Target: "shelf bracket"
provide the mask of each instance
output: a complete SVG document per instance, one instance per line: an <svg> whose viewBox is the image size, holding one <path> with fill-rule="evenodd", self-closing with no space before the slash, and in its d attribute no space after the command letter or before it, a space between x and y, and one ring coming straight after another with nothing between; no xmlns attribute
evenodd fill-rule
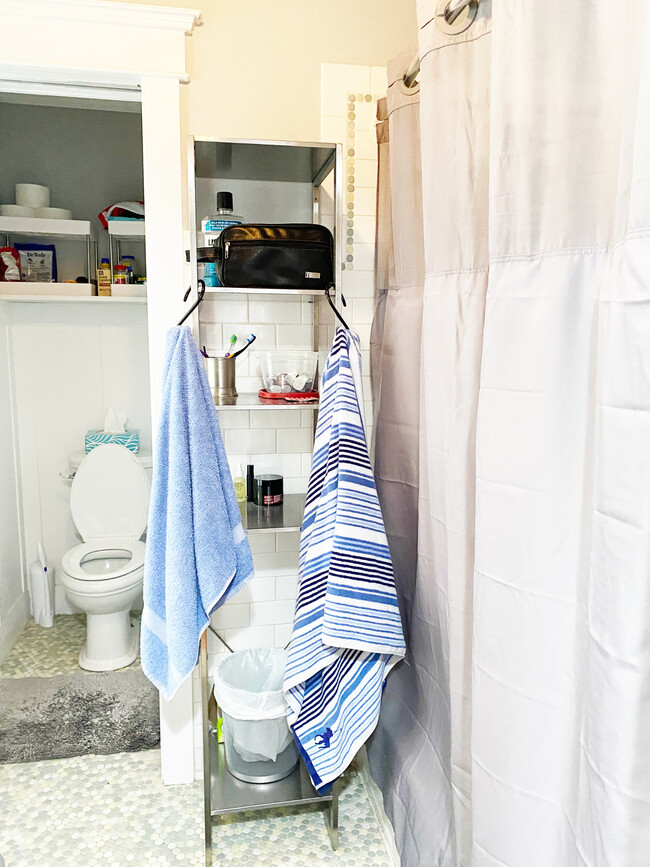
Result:
<svg viewBox="0 0 650 867"><path fill-rule="evenodd" d="M208 712L208 706L210 691L208 676L208 657L207 630L202 633L200 641L199 664L202 692L202 724L203 746L203 784L204 806L205 838L205 867L212 867L212 827L211 804L211 780L210 757L210 734Z"/></svg>
<svg viewBox="0 0 650 867"><path fill-rule="evenodd" d="M328 807L326 807L323 814L330 841L332 850L336 851L338 848L338 808L339 782L338 780L333 784L332 791L332 800Z"/></svg>

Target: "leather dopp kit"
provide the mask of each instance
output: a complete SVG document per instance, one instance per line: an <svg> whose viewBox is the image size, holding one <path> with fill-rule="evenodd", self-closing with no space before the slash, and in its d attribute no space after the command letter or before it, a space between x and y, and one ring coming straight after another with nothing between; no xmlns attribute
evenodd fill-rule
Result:
<svg viewBox="0 0 650 867"><path fill-rule="evenodd" d="M324 226L317 224L239 224L226 227L214 242L214 258L221 286L299 289L324 289L333 282L334 256L334 243L332 233Z"/></svg>

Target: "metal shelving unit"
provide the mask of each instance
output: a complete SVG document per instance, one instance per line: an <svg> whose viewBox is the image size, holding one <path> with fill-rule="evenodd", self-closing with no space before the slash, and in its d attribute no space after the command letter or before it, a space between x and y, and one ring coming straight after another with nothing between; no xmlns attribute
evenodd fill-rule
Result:
<svg viewBox="0 0 650 867"><path fill-rule="evenodd" d="M144 242L145 238L145 220L108 220L109 250L109 257L111 272L112 275L115 262L119 263L120 259L122 241L135 241L139 240Z"/></svg>
<svg viewBox="0 0 650 867"><path fill-rule="evenodd" d="M216 733L210 730L207 715L207 704L209 697L207 670L207 637L205 632L201 641L200 667L203 690L203 747L211 771L210 776L204 778L204 802L206 837L206 866L212 863L211 835L213 822L223 815L281 807L314 804L323 804L325 823L333 851L338 848L338 782L334 784L327 794L318 795L301 760L291 774L279 781L262 784L246 783L232 776L227 769L224 746L217 741Z"/></svg>
<svg viewBox="0 0 650 867"><path fill-rule="evenodd" d="M338 283L342 259L342 234L340 226L342 197L342 145L338 144L236 140L211 140L190 138L188 154L189 180L189 224L190 246L187 257L190 265L192 291L196 299L198 254L197 245L197 178L218 179L226 182L256 181L285 182L299 185L303 196L301 207L304 214L308 203L312 222L320 222L321 183L333 172L334 194L335 279ZM208 707L211 690L208 678L207 633L201 639L199 661L202 689L205 836L206 865L212 865L212 822L223 815L290 805L321 804L324 808L326 825L333 850L338 846L338 784L334 785L327 794L317 794L302 761L289 776L275 783L258 784L242 782L228 773L223 749L210 729ZM300 531L305 503L305 494L286 494L282 506L260 508L251 503L241 504L243 526L247 533L280 533ZM313 348L318 350L318 315L320 291L279 289L218 287L206 289L206 296L256 294L273 297L311 296L314 301ZM262 400L257 394L241 393L239 397L217 406L219 411L280 410L287 412L308 409L317 411L318 403L296 403ZM278 222L307 222L308 218L274 220ZM194 313L193 329L198 333L198 313ZM336 304L340 307L340 296L336 291Z"/></svg>
<svg viewBox="0 0 650 867"><path fill-rule="evenodd" d="M96 273L97 257L97 240L91 221L54 219L33 217L6 217L0 216L0 236L4 236L4 245L11 246L11 238L35 237L45 239L83 240L86 246L86 256L88 272L88 280L92 281Z"/></svg>

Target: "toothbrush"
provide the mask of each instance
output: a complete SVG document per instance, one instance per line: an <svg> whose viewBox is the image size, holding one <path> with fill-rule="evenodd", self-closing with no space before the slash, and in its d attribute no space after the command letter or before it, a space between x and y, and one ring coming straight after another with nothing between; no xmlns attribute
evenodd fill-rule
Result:
<svg viewBox="0 0 650 867"><path fill-rule="evenodd" d="M227 356L231 358L235 358L240 355L249 348L249 346L256 340L256 336L252 332L247 341L246 345L239 350L235 353Z"/></svg>
<svg viewBox="0 0 650 867"><path fill-rule="evenodd" d="M230 340L230 346L228 350L225 354L226 358L231 356L233 348L237 342L238 339L236 334L232 334Z"/></svg>

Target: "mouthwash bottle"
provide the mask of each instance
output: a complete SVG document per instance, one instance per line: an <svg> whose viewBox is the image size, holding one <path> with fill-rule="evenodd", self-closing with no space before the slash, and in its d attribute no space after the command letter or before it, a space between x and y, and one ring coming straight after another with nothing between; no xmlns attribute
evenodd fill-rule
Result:
<svg viewBox="0 0 650 867"><path fill-rule="evenodd" d="M213 241L221 232L224 229L231 225L240 224L244 222L244 217L233 213L233 196L231 192L225 191L221 191L217 193L217 214L206 216L201 223L201 231L204 233L206 245L210 245Z"/></svg>
<svg viewBox="0 0 650 867"><path fill-rule="evenodd" d="M203 244L211 247L222 231L229 226L244 223L244 218L233 213L233 196L231 192L221 190L217 195L217 213L204 217L201 223L201 230L203 234ZM206 264L205 284L212 287L220 285L219 280L213 265L209 272Z"/></svg>

